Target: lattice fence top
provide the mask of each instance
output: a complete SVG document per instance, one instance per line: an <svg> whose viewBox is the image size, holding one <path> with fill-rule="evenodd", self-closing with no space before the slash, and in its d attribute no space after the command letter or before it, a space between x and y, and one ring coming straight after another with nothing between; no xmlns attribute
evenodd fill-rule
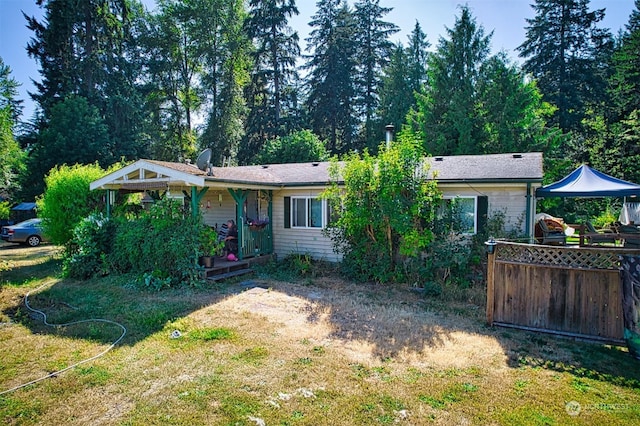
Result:
<svg viewBox="0 0 640 426"><path fill-rule="evenodd" d="M619 254L640 255L640 250L635 250L595 248L564 246L552 246L503 242L499 241L496 248L495 261L555 266L574 269L606 269L617 270L619 266Z"/></svg>

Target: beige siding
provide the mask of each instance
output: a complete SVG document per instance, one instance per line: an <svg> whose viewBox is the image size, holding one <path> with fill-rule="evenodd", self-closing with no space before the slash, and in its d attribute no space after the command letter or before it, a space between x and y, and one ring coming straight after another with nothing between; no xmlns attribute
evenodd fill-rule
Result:
<svg viewBox="0 0 640 426"><path fill-rule="evenodd" d="M450 184L452 185L441 184L440 188L445 196L488 196L488 214L490 218L498 212L505 212L505 226L506 230L513 230L517 228L520 232L524 232L526 227L526 209L527 203L526 192L527 188L526 184L494 184L486 185L476 184L470 185ZM532 214L535 204L535 200L532 196L531 201ZM532 188L532 195L534 191Z"/></svg>
<svg viewBox="0 0 640 426"><path fill-rule="evenodd" d="M315 259L331 261L337 261L341 259L335 252L334 254L331 240L323 235L321 229L311 229L289 228L284 228L284 197L309 196L318 196L322 190L320 189L313 189L309 190L286 190L275 192L273 199L273 219L272 224L274 243L274 250L279 258L283 258L292 253L301 254L309 254Z"/></svg>
<svg viewBox="0 0 640 426"><path fill-rule="evenodd" d="M213 227L217 226L219 228L222 224L227 222L229 219L236 220L236 204L231 195L226 190L222 191L216 190L209 190L205 195L201 203L200 208L203 214L203 219L205 223ZM222 194L222 201L219 201L219 194Z"/></svg>
<svg viewBox="0 0 640 426"><path fill-rule="evenodd" d="M272 223L274 252L281 258L293 253L310 255L316 259L332 261L339 261L341 257L333 251L332 241L323 235L321 229L284 228L284 197L316 197L322 192L322 188L313 189L285 189L273 192L273 212ZM491 184L485 185L441 184L440 188L445 196L453 197L458 196L488 196L489 218L497 212L505 212L506 230L512 230L517 227L520 232L524 232L526 225L526 184ZM201 206L205 222L212 226L221 225L229 219L235 219L236 209L235 202L227 191L210 190L203 198ZM535 200L532 196L531 203L531 218L535 209ZM218 194L222 194L222 203L218 198ZM206 207L209 200L209 208Z"/></svg>

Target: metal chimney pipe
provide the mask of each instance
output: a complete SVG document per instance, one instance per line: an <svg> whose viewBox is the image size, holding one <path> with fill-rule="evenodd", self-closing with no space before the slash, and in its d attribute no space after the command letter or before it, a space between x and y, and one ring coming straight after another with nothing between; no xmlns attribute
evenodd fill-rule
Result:
<svg viewBox="0 0 640 426"><path fill-rule="evenodd" d="M393 137L394 125L390 124L389 124L385 126L386 134L386 147L387 149L390 148L391 142L393 141Z"/></svg>

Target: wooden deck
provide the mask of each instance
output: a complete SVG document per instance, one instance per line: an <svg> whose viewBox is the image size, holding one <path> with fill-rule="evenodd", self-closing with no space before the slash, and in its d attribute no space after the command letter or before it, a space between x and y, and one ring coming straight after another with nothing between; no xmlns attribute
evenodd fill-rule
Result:
<svg viewBox="0 0 640 426"><path fill-rule="evenodd" d="M234 277L253 273L252 265L266 263L273 259L273 255L268 255L266 256L261 256L244 259L240 261L229 261L224 257L216 257L212 268L205 268L203 274L206 279L212 281L219 281Z"/></svg>

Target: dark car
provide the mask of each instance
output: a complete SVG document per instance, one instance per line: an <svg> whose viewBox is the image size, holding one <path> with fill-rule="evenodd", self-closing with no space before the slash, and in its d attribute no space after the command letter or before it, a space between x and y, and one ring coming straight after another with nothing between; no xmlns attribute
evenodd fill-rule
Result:
<svg viewBox="0 0 640 426"><path fill-rule="evenodd" d="M5 241L26 244L32 247L36 247L45 239L42 232L41 219L36 218L24 221L12 226L6 226L2 228L2 233L0 234L0 238Z"/></svg>

